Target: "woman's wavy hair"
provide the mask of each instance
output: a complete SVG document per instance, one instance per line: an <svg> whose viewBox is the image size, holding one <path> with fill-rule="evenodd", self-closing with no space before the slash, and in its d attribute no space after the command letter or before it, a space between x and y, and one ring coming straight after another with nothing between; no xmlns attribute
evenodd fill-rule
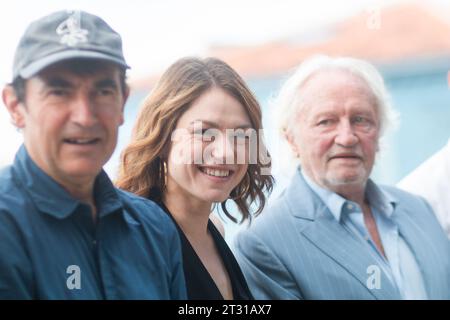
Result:
<svg viewBox="0 0 450 320"><path fill-rule="evenodd" d="M164 164L171 144L171 137L182 114L204 93L214 87L221 88L240 102L245 109L251 121L253 127L258 133L262 126L262 117L260 105L241 77L227 64L219 59L213 58L200 59L196 58L182 58L170 66L144 101L141 107L137 121L133 130L131 142L122 153L120 167L116 185L120 188L151 199L158 202L162 200L166 181ZM230 198L220 204L223 211L232 221L240 223L257 215L261 212L267 201L266 196L272 191L274 180L270 172L271 163L269 154L261 137L257 134L258 155L256 164L250 164L242 181L231 191ZM240 221L231 215L227 207L227 200L234 201L242 215Z"/></svg>

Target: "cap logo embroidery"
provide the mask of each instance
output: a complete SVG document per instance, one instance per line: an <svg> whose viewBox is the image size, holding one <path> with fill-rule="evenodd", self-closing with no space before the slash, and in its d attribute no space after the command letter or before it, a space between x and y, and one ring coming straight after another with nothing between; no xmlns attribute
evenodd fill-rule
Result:
<svg viewBox="0 0 450 320"><path fill-rule="evenodd" d="M56 33L61 36L60 43L72 47L76 46L80 43L84 43L88 42L88 37L89 31L81 28L80 15L80 11L74 11L70 16L57 27Z"/></svg>

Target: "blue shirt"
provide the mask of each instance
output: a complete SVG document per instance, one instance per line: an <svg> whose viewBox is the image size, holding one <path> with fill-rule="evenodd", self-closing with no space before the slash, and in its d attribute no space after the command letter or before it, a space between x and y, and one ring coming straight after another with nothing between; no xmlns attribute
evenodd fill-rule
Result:
<svg viewBox="0 0 450 320"><path fill-rule="evenodd" d="M413 253L399 232L398 227L392 218L395 210L396 200L376 186L374 182L369 179L366 186L365 195L371 209L386 256L386 258L380 253L371 237L365 224L362 210L357 203L350 201L331 191L321 187L314 183L302 170L302 174L306 182L325 204L337 221L357 238L367 244L369 251L378 265L390 280L393 285L397 288L404 299L427 299L427 296L423 279L421 272Z"/></svg>
<svg viewBox="0 0 450 320"><path fill-rule="evenodd" d="M0 172L0 299L186 299L186 292L182 266L180 240L175 227L168 217L155 203L115 188L103 170L96 178L94 189L94 197L97 209L97 223L95 223L89 206L75 199L34 163L23 145L16 155L14 164Z"/></svg>

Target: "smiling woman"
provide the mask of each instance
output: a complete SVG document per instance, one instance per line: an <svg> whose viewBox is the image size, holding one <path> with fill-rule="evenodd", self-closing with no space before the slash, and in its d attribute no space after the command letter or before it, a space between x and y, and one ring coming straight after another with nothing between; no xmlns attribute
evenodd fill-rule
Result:
<svg viewBox="0 0 450 320"><path fill-rule="evenodd" d="M270 168L266 149L260 136L256 134L256 148L252 148L252 133L261 129L261 111L258 103L239 75L224 62L211 58L203 60L192 58L185 58L174 63L164 74L152 92L143 103L133 134L132 141L122 154L122 161L117 185L124 189L155 200L177 224L183 247L184 268L189 299L248 299L252 297L238 264L223 238L210 218L211 211L215 203L220 203L224 213L237 223L237 218L230 215L226 206L228 200L234 201L242 214L241 222L260 213L266 202L265 192L271 191L274 178L264 170Z"/></svg>

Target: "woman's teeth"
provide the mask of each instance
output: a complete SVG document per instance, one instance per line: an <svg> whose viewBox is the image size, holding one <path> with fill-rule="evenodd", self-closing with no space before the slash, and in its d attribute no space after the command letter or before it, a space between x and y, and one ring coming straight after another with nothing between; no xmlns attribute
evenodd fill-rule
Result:
<svg viewBox="0 0 450 320"><path fill-rule="evenodd" d="M206 168L201 168L201 171L211 176L221 177L225 177L229 176L230 172L229 170L222 170Z"/></svg>

